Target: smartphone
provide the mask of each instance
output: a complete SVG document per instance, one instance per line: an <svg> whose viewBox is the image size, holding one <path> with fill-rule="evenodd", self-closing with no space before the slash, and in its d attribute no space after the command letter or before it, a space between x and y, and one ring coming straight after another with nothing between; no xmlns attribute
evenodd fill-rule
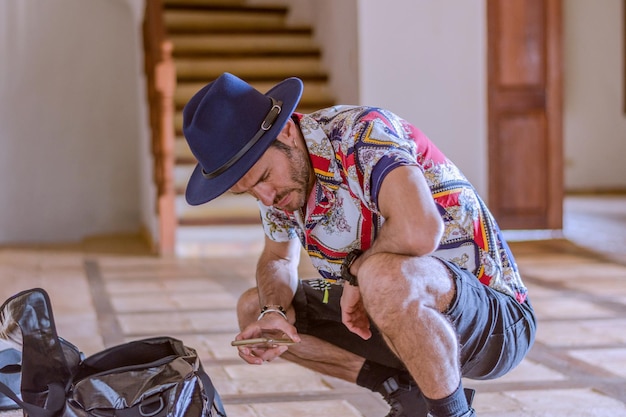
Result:
<svg viewBox="0 0 626 417"><path fill-rule="evenodd" d="M261 337L260 337L258 338L245 339L239 340L235 340L231 342L231 346L252 346L269 348L273 347L286 345L290 345L295 343L292 339L288 338Z"/></svg>

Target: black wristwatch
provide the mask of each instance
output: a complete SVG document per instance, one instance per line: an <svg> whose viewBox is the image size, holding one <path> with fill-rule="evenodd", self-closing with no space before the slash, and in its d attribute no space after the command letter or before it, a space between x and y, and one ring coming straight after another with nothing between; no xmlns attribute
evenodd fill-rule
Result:
<svg viewBox="0 0 626 417"><path fill-rule="evenodd" d="M358 286L357 277L350 272L350 268L354 262L363 252L362 250L356 249L349 253L344 260L341 267L341 274L342 280L348 283L353 286Z"/></svg>

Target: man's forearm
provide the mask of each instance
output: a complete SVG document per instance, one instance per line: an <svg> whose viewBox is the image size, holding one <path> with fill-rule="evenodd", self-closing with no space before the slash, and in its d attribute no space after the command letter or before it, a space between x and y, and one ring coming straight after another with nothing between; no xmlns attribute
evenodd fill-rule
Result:
<svg viewBox="0 0 626 417"><path fill-rule="evenodd" d="M297 287L298 278L297 275L297 268L293 267L290 261L286 260L273 260L264 262L257 267L257 283L260 308L271 305L276 306L281 306L287 309L291 303Z"/></svg>
<svg viewBox="0 0 626 417"><path fill-rule="evenodd" d="M266 306L280 306L286 310L290 306L298 284L298 272L297 270L300 258L300 246L298 241L294 240L287 242L276 242L266 239L265 247L260 257L257 265L256 276L260 309Z"/></svg>

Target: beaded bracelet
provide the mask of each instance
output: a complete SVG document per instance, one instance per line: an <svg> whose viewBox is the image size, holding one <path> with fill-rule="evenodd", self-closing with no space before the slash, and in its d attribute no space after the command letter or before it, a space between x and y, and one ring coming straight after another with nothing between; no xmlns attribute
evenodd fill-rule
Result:
<svg viewBox="0 0 626 417"><path fill-rule="evenodd" d="M257 321L264 317L267 314L272 312L280 314L286 321L288 319L287 318L285 310L282 306L278 305L265 305L261 310L261 312L257 319Z"/></svg>

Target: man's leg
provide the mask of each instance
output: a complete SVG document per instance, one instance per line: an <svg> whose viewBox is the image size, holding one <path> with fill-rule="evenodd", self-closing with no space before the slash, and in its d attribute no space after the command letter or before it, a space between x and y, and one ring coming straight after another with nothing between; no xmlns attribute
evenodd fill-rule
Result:
<svg viewBox="0 0 626 417"><path fill-rule="evenodd" d="M356 383L359 372L365 360L364 358L315 337L305 334L301 334L301 343L293 345L281 357L290 360L315 371L351 382ZM242 329L257 319L259 312L258 291L254 288L249 290L240 297L237 307L239 327ZM295 321L294 311L290 308L287 313L293 325Z"/></svg>
<svg viewBox="0 0 626 417"><path fill-rule="evenodd" d="M380 393L391 406L389 417L426 417L428 412L427 406L417 386L402 364L386 345L379 333L373 328L374 337L367 342L349 331L341 322L339 303L342 290L341 286L333 285L325 298L323 292L304 282L299 288L293 303L299 317L295 324L302 339L301 343L291 346L281 357L317 372L339 378ZM242 295L238 304L239 327L243 328L252 321L256 320L259 312L259 304L257 291L254 287ZM289 308L288 315L293 325L294 319L294 308Z"/></svg>
<svg viewBox="0 0 626 417"><path fill-rule="evenodd" d="M521 305L513 298L483 285L469 272L448 263L448 267L454 276L456 283L456 292L453 303L445 314L458 334L461 344L460 361L463 376L475 379L492 379L503 375L515 367L524 357L532 345L537 327L532 307L528 301ZM331 286L327 296L315 285L301 284L293 301L300 316L295 324L300 334L314 334L311 343L316 343L315 339L330 342L324 348L311 344L313 352L323 352L329 371L325 373L354 382L355 373L357 384L382 394L390 402L389 389L399 383L401 389L392 393L400 398L405 406L405 413L391 414L400 416L423 417L426 413L418 410L422 409L423 397L415 384L406 373L404 366L386 345L377 329L373 326L373 337L366 342L349 332L341 322L339 304L342 288L336 285ZM260 308L256 289L251 289L242 296L238 308L240 327L257 319ZM342 352L334 352L333 348L354 353L362 365L360 371L354 363L346 369L337 371L351 360L328 365L333 357L341 357ZM322 365L307 358L304 348L298 359L303 366L323 372ZM398 288L392 289L392 301L398 301ZM466 390L467 402L471 405L472 390ZM294 312L288 311L292 324ZM408 380L408 384L401 383Z"/></svg>
<svg viewBox="0 0 626 417"><path fill-rule="evenodd" d="M391 254L378 254L370 257L361 265L359 273L359 288L365 308L372 320L409 371L427 400L431 414L435 416L456 417L473 415L465 397L461 383L461 367L459 361L459 344L455 330L445 315L456 294L456 284L449 269L439 259L428 257L409 257Z"/></svg>

